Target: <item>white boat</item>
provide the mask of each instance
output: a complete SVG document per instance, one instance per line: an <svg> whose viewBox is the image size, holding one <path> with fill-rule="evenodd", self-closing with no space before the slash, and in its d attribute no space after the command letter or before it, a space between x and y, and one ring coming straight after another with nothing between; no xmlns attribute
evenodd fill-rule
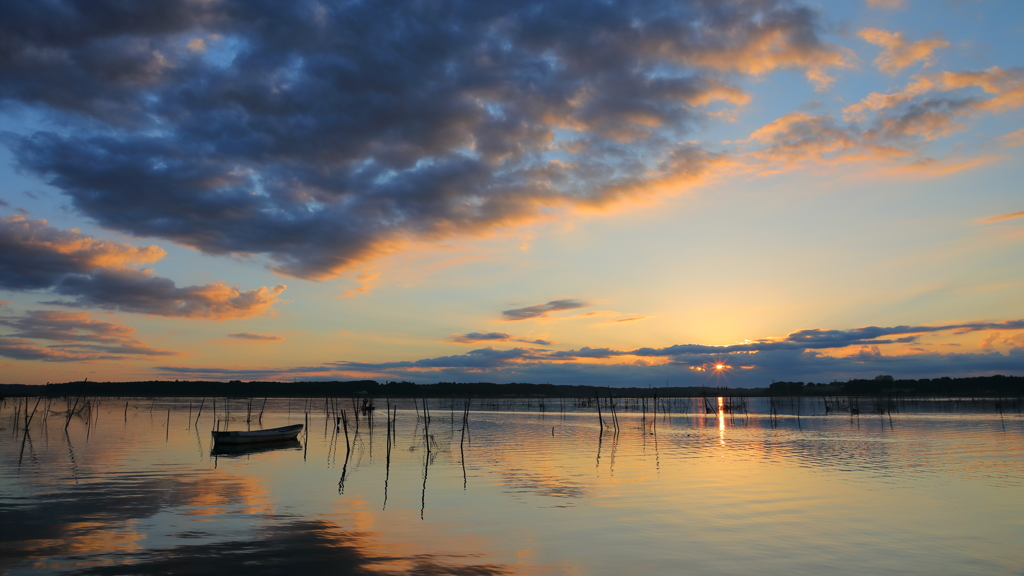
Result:
<svg viewBox="0 0 1024 576"><path fill-rule="evenodd" d="M252 431L212 431L213 438L216 444L244 444L270 442L279 442L289 440L294 440L303 428L303 424L297 424L282 427Z"/></svg>

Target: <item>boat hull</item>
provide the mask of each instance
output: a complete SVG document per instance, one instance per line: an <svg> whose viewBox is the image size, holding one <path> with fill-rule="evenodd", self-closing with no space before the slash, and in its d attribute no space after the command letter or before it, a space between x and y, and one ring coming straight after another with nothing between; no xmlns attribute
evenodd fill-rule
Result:
<svg viewBox="0 0 1024 576"><path fill-rule="evenodd" d="M302 444L296 439L288 439L290 440L268 442L236 444L215 443L211 450L211 456L216 456L232 458L257 454L274 451L301 450Z"/></svg>
<svg viewBox="0 0 1024 576"><path fill-rule="evenodd" d="M216 444L221 445L255 444L259 443L276 442L280 442L290 440L294 440L303 428L302 424L294 425L255 431L212 431L213 438Z"/></svg>

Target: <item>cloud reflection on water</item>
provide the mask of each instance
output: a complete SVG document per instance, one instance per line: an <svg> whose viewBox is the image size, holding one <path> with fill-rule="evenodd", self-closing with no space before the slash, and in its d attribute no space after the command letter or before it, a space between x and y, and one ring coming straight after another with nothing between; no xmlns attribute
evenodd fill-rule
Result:
<svg viewBox="0 0 1024 576"><path fill-rule="evenodd" d="M280 521L257 527L255 536L251 539L239 539L200 544L189 544L137 553L121 553L116 556L119 564L92 567L79 572L86 575L178 574L188 575L237 573L243 565L246 573L257 576L307 574L393 574L402 573L483 576L509 573L505 568L493 565L460 565L442 564L439 558L423 555L412 557L395 557L368 555L362 548L363 534L341 530L330 522L322 520L275 518Z"/></svg>

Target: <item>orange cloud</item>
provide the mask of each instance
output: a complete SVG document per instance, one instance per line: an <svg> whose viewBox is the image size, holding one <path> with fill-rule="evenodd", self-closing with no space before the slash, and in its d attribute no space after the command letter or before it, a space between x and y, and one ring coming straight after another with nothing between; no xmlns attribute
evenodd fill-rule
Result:
<svg viewBox="0 0 1024 576"><path fill-rule="evenodd" d="M902 33L873 28L862 29L858 34L864 40L875 45L881 46L885 49L873 62L879 70L886 74L893 75L918 62L923 62L925 67L931 65L933 53L939 49L949 47L950 43L940 38L907 43Z"/></svg>
<svg viewBox="0 0 1024 576"><path fill-rule="evenodd" d="M153 263L164 257L166 252L155 245L139 247L117 242L96 239L82 234L78 229L62 230L49 226L45 219L29 220L20 214L0 219L0 243L10 250L16 244L19 251L35 253L37 255L48 253L59 254L76 263L80 269L85 270L101 267L115 267Z"/></svg>
<svg viewBox="0 0 1024 576"><path fill-rule="evenodd" d="M844 108L843 112L845 120L864 120L868 111L877 111L892 108L910 100L931 90L937 85L932 77L915 77L913 82L909 83L901 92L886 94L872 93L857 103Z"/></svg>
<svg viewBox="0 0 1024 576"><path fill-rule="evenodd" d="M268 312L286 286L265 287L244 291L221 282L198 286L178 287L172 280L153 274L151 270L130 267L159 261L166 253L157 246L138 247L89 237L76 230L62 230L49 226L45 220L28 220L21 216L0 219L0 288L15 290L31 290L48 289L59 295L70 296L75 300L47 303L79 307L94 307L161 316L216 319L247 318Z"/></svg>
<svg viewBox="0 0 1024 576"><path fill-rule="evenodd" d="M204 318L221 320L247 318L264 314L269 311L272 306L279 301L277 297L287 288L281 283L272 288L264 287L243 292L237 287L221 282L201 286L182 288L183 296L174 303L175 313L159 314L191 318Z"/></svg>
<svg viewBox="0 0 1024 576"><path fill-rule="evenodd" d="M785 115L752 132L744 144L759 143L765 146L737 157L743 169L768 174L791 170L806 162L824 165L853 162L880 162L890 165L879 169L931 176L943 175L971 168L1000 159L989 154L967 159L952 156L942 159L922 157L917 149L919 143L932 141L963 129L963 120L982 112L997 112L1024 106L1024 72L993 67L979 72L952 73L946 72L915 77L901 90L889 94L873 93L843 110L844 125L829 115L817 115L802 111ZM979 89L990 97L965 96L961 98L937 97L932 95L972 88ZM1024 129L1001 138L1011 144L1018 140L1024 141Z"/></svg>
<svg viewBox="0 0 1024 576"><path fill-rule="evenodd" d="M1002 112L1021 107L1024 103L1024 74L1019 70L1004 70L996 66L979 72L971 72L957 73L945 72L942 77L945 90L975 87L981 88L984 92L996 95L991 99L974 102L971 107L975 109L994 112Z"/></svg>
<svg viewBox="0 0 1024 576"><path fill-rule="evenodd" d="M741 44L693 50L677 58L689 64L709 67L724 71L733 71L758 76L783 68L803 68L807 78L820 90L826 90L834 80L826 71L835 68L851 68L855 59L853 53L845 48L821 44L810 45L795 41L788 28L763 25L749 31Z"/></svg>
<svg viewBox="0 0 1024 576"><path fill-rule="evenodd" d="M992 223L1015 219L1024 218L1024 211L1010 213L993 216L980 220L979 223Z"/></svg>
<svg viewBox="0 0 1024 576"><path fill-rule="evenodd" d="M1001 333L997 331L991 333L979 343L979 347L984 350L993 350L995 342L999 341Z"/></svg>
<svg viewBox="0 0 1024 576"><path fill-rule="evenodd" d="M945 176L959 172L976 168L1003 159L995 156L983 155L975 158L961 159L953 157L943 159L925 158L904 164L881 169L880 174L894 174L908 176L916 176L928 178Z"/></svg>
<svg viewBox="0 0 1024 576"><path fill-rule="evenodd" d="M975 100L967 103L961 108L954 109L949 114L961 114L967 111L977 110L999 112L1021 107L1024 103L1024 74L1017 70L1004 70L998 67L992 67L983 71L957 73L945 72L938 74L916 77L901 91L888 94L872 93L856 104L849 106L843 110L845 119L864 120L868 111L880 111L890 109L933 91L945 92L974 87L994 96L992 98Z"/></svg>
<svg viewBox="0 0 1024 576"><path fill-rule="evenodd" d="M342 293L339 297L350 297L370 292L375 286L375 282L380 276L380 272L364 272L356 275L356 280L360 283L357 287L349 289Z"/></svg>
<svg viewBox="0 0 1024 576"><path fill-rule="evenodd" d="M113 322L97 320L87 312L45 311L30 311L21 316L0 318L0 326L6 326L13 329L13 333L0 336L0 355L19 360L38 360L48 362L119 360L131 357L176 356L177 352L153 348L133 336L136 332L135 328Z"/></svg>
<svg viewBox="0 0 1024 576"><path fill-rule="evenodd" d="M1005 135L997 139L1004 146L1010 147L1024 145L1024 127L1014 132Z"/></svg>
<svg viewBox="0 0 1024 576"><path fill-rule="evenodd" d="M771 171L780 171L793 168L806 161L828 164L834 163L842 155L846 161L883 158L897 158L908 154L903 151L867 142L858 131L838 124L829 116L817 116L802 112L795 112L782 117L753 132L748 140L766 143L766 147L751 154L752 160L762 163L762 168Z"/></svg>

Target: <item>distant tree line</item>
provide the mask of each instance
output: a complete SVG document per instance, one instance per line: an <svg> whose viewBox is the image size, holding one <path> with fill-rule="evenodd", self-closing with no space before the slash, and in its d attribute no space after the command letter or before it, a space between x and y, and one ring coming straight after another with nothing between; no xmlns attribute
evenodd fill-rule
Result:
<svg viewBox="0 0 1024 576"><path fill-rule="evenodd" d="M888 376L828 383L776 381L766 388L692 387L660 387L654 388L516 383L503 384L442 382L434 384L418 384L406 381L390 381L382 383L372 380L300 382L230 381L189 381L73 382L49 384L42 386L0 384L0 395L43 395L53 397L78 396L135 397L372 397L538 397L591 398L597 395L601 397L660 397L802 395L869 395L892 394L943 395L1024 395L1024 377L996 375L987 377L918 379L895 379Z"/></svg>
<svg viewBox="0 0 1024 576"><path fill-rule="evenodd" d="M996 375L993 376L958 378L944 377L932 379L895 379L890 376L880 376L873 379L855 379L844 382L822 383L787 382L783 381L772 383L768 389L769 395L869 395L892 394L943 395L1024 395L1024 377Z"/></svg>

